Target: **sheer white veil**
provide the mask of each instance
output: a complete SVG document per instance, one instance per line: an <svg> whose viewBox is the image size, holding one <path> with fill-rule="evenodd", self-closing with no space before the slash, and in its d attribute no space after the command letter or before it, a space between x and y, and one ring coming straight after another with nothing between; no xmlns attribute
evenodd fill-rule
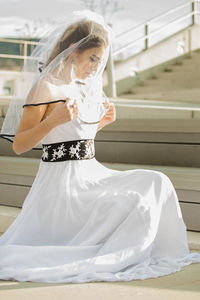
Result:
<svg viewBox="0 0 200 300"><path fill-rule="evenodd" d="M14 93L11 100L1 129L0 136L1 137L13 142L25 106L33 106L53 103L61 101L66 101L66 98L70 98L72 102L76 99L78 103L80 121L91 123L99 122L105 113L105 108L104 103L106 96L103 91L102 80L102 76L108 59L109 51L114 35L113 31L105 22L102 16L94 12L87 10L81 11L74 11L66 15L65 19L60 20L58 25L51 28L39 42L26 62L19 77L16 82ZM91 65L91 72L86 72L80 76L77 70L76 58L72 55L82 53L88 49L102 47L103 53L100 59L97 57L87 63ZM40 142L34 149L41 149L42 146Z"/></svg>

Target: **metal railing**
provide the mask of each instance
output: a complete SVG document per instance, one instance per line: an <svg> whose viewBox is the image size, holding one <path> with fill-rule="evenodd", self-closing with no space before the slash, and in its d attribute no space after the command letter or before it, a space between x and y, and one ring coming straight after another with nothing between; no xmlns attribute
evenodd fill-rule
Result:
<svg viewBox="0 0 200 300"><path fill-rule="evenodd" d="M199 112L200 110L200 106L197 102L197 104L193 103L189 103L181 102L177 104L172 102L171 103L164 101L155 101L137 100L133 99L135 100L119 99L121 98L115 99L114 98L112 99L116 106L120 106L124 107L133 108L137 107L140 108L150 108L166 110L170 110L189 111L195 111Z"/></svg>
<svg viewBox="0 0 200 300"><path fill-rule="evenodd" d="M157 16L152 18L145 22L129 29L123 32L116 36L116 45L118 39L122 39L125 35L128 36L129 42L112 51L110 61L114 61L120 53L125 53L128 49L132 48L131 54L126 55L125 59L126 58L140 52L148 49L150 45L150 40L155 36L161 33L160 38L155 42L151 44L151 46L167 37L168 37L177 32L187 27L198 23L198 17L200 14L200 7L197 5L200 4L200 0L192 0L194 1L184 3ZM111 81L109 95L116 98L116 83L112 82L112 78L115 76L111 76L110 83ZM176 19L169 21L167 19L167 23L161 22L161 26L157 20L160 20L166 17L173 16L171 15L176 14ZM137 36L136 32L140 29L142 29L142 36L132 39L132 36ZM177 15L181 10L186 8L190 11L179 16ZM160 25L156 29L151 30L151 26L154 22ZM189 24L187 23L181 26L174 26L180 24L184 21L189 19ZM110 71L109 69L109 74L114 74L114 67ZM138 50L137 45L142 42L143 44ZM108 65L110 66L114 66L113 62ZM166 35L166 30L168 30L168 35ZM115 87L115 90L112 88Z"/></svg>
<svg viewBox="0 0 200 300"><path fill-rule="evenodd" d="M188 27L188 25L193 25L199 23L197 18L200 13L200 7L198 8L197 4L200 4L200 0L193 0L193 1L185 3L167 11L155 17L150 19L143 23L124 31L116 36L116 45L118 39L122 39L125 36L129 35L130 42L114 50L112 56L115 57L120 53L125 51L131 47L136 46L140 42L144 42L143 48L141 50L149 49L149 42L151 38L159 33L163 32L171 26L178 24L187 19L190 19L190 24L183 25L181 29ZM162 25L155 29L156 30L151 30L151 24L157 22L165 17L180 12L183 8L187 8L190 12L182 15L174 20L166 23L160 21ZM142 28L142 36L133 40L130 36L137 36L137 32ZM177 32L177 28L175 28L174 33ZM163 36L162 35L160 39L161 41ZM169 35L172 35L171 31Z"/></svg>
<svg viewBox="0 0 200 300"><path fill-rule="evenodd" d="M35 41L22 40L12 39L0 38L0 43L4 42L5 43L18 44L20 47L20 54L0 54L0 58L5 58L18 59L23 60L23 63L25 63L27 59L36 59L28 55L28 46L31 46L30 53L33 51L35 45L36 46L40 43Z"/></svg>
<svg viewBox="0 0 200 300"><path fill-rule="evenodd" d="M194 1L184 3L157 16L150 19L143 23L136 26L132 27L127 30L122 32L116 36L116 45L118 39L122 39L129 34L129 39L131 41L116 49L115 50L113 46L112 56L114 59L118 54L123 52L131 47L132 47L139 43L144 41L144 48L141 50L148 49L149 45L150 38L151 38L159 33L164 31L164 30L185 20L190 18L191 20L190 26L197 23L197 18L200 14L200 6L198 10L197 4L200 4L200 0L192 0ZM31 56L27 55L27 49L29 45L32 46L32 49L39 43L37 42L25 40L20 40L8 39L0 38L0 42L12 43L16 43L22 45L21 50L22 54L18 55L6 54L0 54L0 57L5 58L12 58L24 60L29 59L33 59ZM157 22L165 17L169 17L169 16L178 12L184 8L189 8L190 12L168 23L161 26L152 31L151 28L151 24ZM137 36L136 32L141 28L143 35L140 37L133 40L130 36Z"/></svg>

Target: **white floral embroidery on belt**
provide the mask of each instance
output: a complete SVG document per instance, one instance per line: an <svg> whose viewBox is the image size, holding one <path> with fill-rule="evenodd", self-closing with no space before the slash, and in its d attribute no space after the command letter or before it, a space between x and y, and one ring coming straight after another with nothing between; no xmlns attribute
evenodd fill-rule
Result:
<svg viewBox="0 0 200 300"><path fill-rule="evenodd" d="M61 161L71 159L88 159L94 157L95 154L94 141L93 139L87 139L89 140L84 140L70 141L53 144L45 145L43 145L43 149L42 160L45 161Z"/></svg>

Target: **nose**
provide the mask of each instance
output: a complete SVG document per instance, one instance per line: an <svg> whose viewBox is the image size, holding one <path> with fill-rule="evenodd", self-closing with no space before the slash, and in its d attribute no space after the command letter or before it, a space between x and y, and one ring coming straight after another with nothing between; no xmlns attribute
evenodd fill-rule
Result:
<svg viewBox="0 0 200 300"><path fill-rule="evenodd" d="M98 63L94 64L92 64L90 68L91 71L96 71L98 66Z"/></svg>

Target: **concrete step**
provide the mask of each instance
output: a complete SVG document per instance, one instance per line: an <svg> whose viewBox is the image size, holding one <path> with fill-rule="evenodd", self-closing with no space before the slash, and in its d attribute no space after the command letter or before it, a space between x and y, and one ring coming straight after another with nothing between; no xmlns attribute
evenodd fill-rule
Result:
<svg viewBox="0 0 200 300"><path fill-rule="evenodd" d="M150 93L156 93L164 91L164 92L175 93L181 91L181 90L190 92L191 96L194 90L194 95L197 96L197 94L195 94L195 91L199 89L198 79L195 81L188 79L184 81L177 79L174 78L174 80L171 78L165 79L167 78L163 78L161 79L147 79L145 82L133 85L127 93L127 94L131 94L131 93L135 94L137 93L139 97L143 94ZM118 97L120 97L124 94L125 96L126 92L118 95ZM189 99L188 102L190 102Z"/></svg>
<svg viewBox="0 0 200 300"><path fill-rule="evenodd" d="M0 205L0 234L3 234L7 229L13 222L19 214L21 212L21 208L8 206L2 205Z"/></svg>
<svg viewBox="0 0 200 300"><path fill-rule="evenodd" d="M190 97L190 94L182 95L182 93L177 93L177 91L171 92L164 91L160 92L154 93L139 94L135 94L132 98L136 99L147 100L147 99L152 100L158 100L169 101L173 102L174 101L179 101L183 103L186 102L188 102L188 100L191 100L191 104L192 103L200 104L200 98L196 95L191 95Z"/></svg>
<svg viewBox="0 0 200 300"><path fill-rule="evenodd" d="M185 167L200 167L199 153L200 149L200 119L139 119L134 118L130 119L118 119L98 132L95 141L97 158L102 161L113 162L139 164L162 165L167 165ZM19 159L25 157L41 157L41 150L25 152L19 157L14 154L11 148L11 143L2 139L0 146L0 155L8 156L8 155Z"/></svg>
<svg viewBox="0 0 200 300"><path fill-rule="evenodd" d="M184 89L184 85L178 85L178 83L175 87L173 84L168 84L168 86L163 85L158 83L156 83L153 85L152 85L145 83L147 85L141 86L134 86L131 90L131 92L132 94L141 98L143 97L143 95L145 96L149 94L162 93L176 93L176 91L180 89ZM119 95L122 96L123 98L123 95Z"/></svg>
<svg viewBox="0 0 200 300"><path fill-rule="evenodd" d="M163 85L160 90L156 88L150 92L150 91L147 93L152 94L161 93L161 95L163 95L168 94L178 98L177 101L189 103L195 103L198 101L194 102L190 99L195 99L199 101L199 93L200 89L199 86L190 88L191 87L186 87L182 86L178 87L175 89L172 87L170 87L166 89ZM141 92L140 94L137 95L142 98L142 94ZM147 94L146 91L143 94L145 95ZM171 100L167 100L165 101L169 101ZM155 100L156 102L156 99Z"/></svg>
<svg viewBox="0 0 200 300"><path fill-rule="evenodd" d="M132 119L130 120L117 120L102 131L99 131L96 140L96 152L97 156L101 161L125 163L132 164L167 165L185 167L200 167L199 153L200 149L200 137L199 133L200 129L200 119L192 120L179 120L143 119L140 120Z"/></svg>
<svg viewBox="0 0 200 300"><path fill-rule="evenodd" d="M171 65L163 69L162 73L173 73L175 71L179 71L184 70L186 69L191 70L195 69L198 73L199 71L198 67L200 66L200 59L196 60L198 59L194 60L193 59L189 61L182 61L178 64Z"/></svg>
<svg viewBox="0 0 200 300"><path fill-rule="evenodd" d="M182 103L174 101L167 101L157 100L153 101L144 99L138 100L136 95L134 100L131 93L127 95L123 95L119 97L114 99L110 99L111 102L114 102L116 109L117 115L117 119L183 119L200 119L200 107L198 104L186 103Z"/></svg>
<svg viewBox="0 0 200 300"><path fill-rule="evenodd" d="M149 169L159 171L165 173L171 180L176 189L196 190L200 191L200 168L179 167L158 165L152 165L132 164L114 163L104 162L100 162L103 164L107 167L113 169L119 170L121 171L125 170L140 169ZM199 198L199 202L200 204L200 200Z"/></svg>
<svg viewBox="0 0 200 300"><path fill-rule="evenodd" d="M112 162L100 162L109 168L120 170L126 170L142 168L143 169L148 169L157 170L165 173L173 182L175 188L180 189L195 190L200 191L200 168L181 167L157 165L137 164L116 163ZM0 175L16 175L23 176L27 178L25 182L24 183L24 178L22 178L24 186L32 183L28 178L29 176L34 178L37 172L39 166L40 160L36 158L14 157L6 157L0 156ZM1 183L7 182L8 177L4 176L5 180L3 180L3 176L1 178ZM16 184L20 184L20 178L18 183L17 181ZM13 181L9 181L10 185Z"/></svg>
<svg viewBox="0 0 200 300"><path fill-rule="evenodd" d="M120 95L120 98L143 100L147 100L158 101L156 100L163 101L178 102L183 103L187 103L200 104L200 99L199 95L200 89L198 88L194 88L190 89L183 89L171 90L155 91L150 90L145 93L144 91L139 94L140 93L136 93L124 94Z"/></svg>
<svg viewBox="0 0 200 300"><path fill-rule="evenodd" d="M98 132L95 141L97 158L102 161L123 163L161 165L167 165L185 167L200 167L199 153L200 149L200 119L185 119L176 119L178 118L170 119L150 118L142 119L142 115L140 119L133 118L129 119L118 119ZM19 159L25 157L41 158L42 150L33 151L34 150L23 153L20 157L13 153L11 146L11 143L1 138L0 147L0 155L14 157ZM137 111L137 106L134 110Z"/></svg>
<svg viewBox="0 0 200 300"><path fill-rule="evenodd" d="M3 205L0 205L0 236L5 232L14 221L17 217L21 211L21 208L12 207ZM187 233L189 248L192 250L200 250L200 232L187 231Z"/></svg>
<svg viewBox="0 0 200 300"><path fill-rule="evenodd" d="M140 85L137 85L133 86L131 90L133 94L138 94L136 95L141 96L142 94L151 93L162 92L175 93L180 90L190 90L192 96L192 90L197 88L198 90L199 86L199 81L198 79L195 81L187 79L182 80L170 78L169 80L164 79L162 80L160 79L156 80L149 80L145 81L144 85L138 86Z"/></svg>
<svg viewBox="0 0 200 300"><path fill-rule="evenodd" d="M170 119L183 119L200 118L200 111L196 111L197 107L196 105L192 105L189 101L185 101L183 109L183 104L174 100L168 101L162 100L162 95L160 90L158 94L152 93L148 93L148 95L126 94L122 95L115 99L109 98L111 102L115 103L117 115L117 119ZM0 113L5 116L6 110L6 104L0 103ZM196 95L197 93L198 100L200 89L196 92L194 89L190 92ZM4 148L2 139L0 139L0 148ZM4 118L0 116L0 127L3 122ZM155 101L149 101L148 105L146 100L151 99ZM188 94L188 100L192 99ZM131 99L128 103L127 99ZM140 99L140 101L136 101Z"/></svg>
<svg viewBox="0 0 200 300"><path fill-rule="evenodd" d="M199 86L198 83L199 85L200 75L197 79L197 77L193 78L188 74L184 76L186 77L177 77L177 76L166 78L151 79L147 79L145 82L145 85L142 87L153 86L164 86L166 87L171 86L169 87L173 86L176 88L177 84L179 86L183 86L183 88L186 88L187 85Z"/></svg>
<svg viewBox="0 0 200 300"><path fill-rule="evenodd" d="M184 66L186 65L178 66L173 66L173 68L170 68L169 71L162 71L158 73L154 76L154 78L157 77L157 78L162 77L168 77L175 76L175 74L180 76L183 77L184 73L186 76L190 74L193 77L198 77L200 73L199 67L200 69L200 64L196 64L194 65L190 65Z"/></svg>
<svg viewBox="0 0 200 300"><path fill-rule="evenodd" d="M199 53L198 55L193 52L193 56L192 54L191 58L182 58L183 65L188 65L199 64L200 62L200 57Z"/></svg>
<svg viewBox="0 0 200 300"><path fill-rule="evenodd" d="M123 99L120 103L114 100L113 101L115 104L116 111L116 115L118 120L121 119L176 119L174 120L182 119L180 120L187 119L191 119L200 118L200 111L196 111L191 108L186 109L182 109L169 104L168 103L168 107L165 101L165 103L161 101L153 101L148 105L147 100L146 103L142 99L140 104L138 100L135 104L132 99L132 103L128 103L124 101L124 97L121 99Z"/></svg>
<svg viewBox="0 0 200 300"><path fill-rule="evenodd" d="M150 94L162 92L169 92L175 91L178 89L187 89L185 88L191 89L199 87L200 71L200 53L196 53L190 58L182 58L178 61L166 67L164 71L159 71L152 76L154 77L144 80L138 80L138 84L137 84L132 87L132 91L134 95L138 95L139 99L140 99L147 94ZM195 102L199 100L199 95L192 96ZM181 101L185 101L184 97ZM168 100L166 97L164 100ZM177 99L180 100L182 99Z"/></svg>

